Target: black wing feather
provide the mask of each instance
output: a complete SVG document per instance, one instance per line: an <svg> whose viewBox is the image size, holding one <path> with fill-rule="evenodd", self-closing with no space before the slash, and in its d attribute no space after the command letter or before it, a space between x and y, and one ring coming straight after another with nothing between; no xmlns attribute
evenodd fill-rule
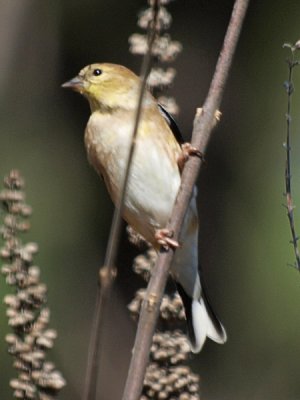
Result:
<svg viewBox="0 0 300 400"><path fill-rule="evenodd" d="M177 141L181 146L184 142L184 140L181 133L179 128L173 117L172 117L162 105L158 104L159 110L162 115L166 121L173 133L175 138L176 138Z"/></svg>

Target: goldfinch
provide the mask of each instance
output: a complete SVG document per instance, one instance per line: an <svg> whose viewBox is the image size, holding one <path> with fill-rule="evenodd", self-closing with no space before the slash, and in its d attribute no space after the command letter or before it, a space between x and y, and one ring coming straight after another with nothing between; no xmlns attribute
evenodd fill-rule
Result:
<svg viewBox="0 0 300 400"><path fill-rule="evenodd" d="M178 127L170 115L157 102L147 89L144 95L135 148L126 195L123 217L130 225L157 249L162 245L176 245L164 230L170 217L181 181L181 176L178 161L182 155L182 140ZM84 67L76 77L61 86L70 88L86 97L90 106L91 114L85 130L85 142L88 158L98 174L102 176L113 202L117 204L121 192L133 129L140 85L140 78L124 66L106 63L97 63ZM196 204L196 188L185 217L180 237L181 244L176 250L171 269L171 273L175 280L185 308L191 350L196 353L200 351L207 337L218 343L224 343L227 337L225 330L213 311L201 284L198 268L198 218Z"/></svg>

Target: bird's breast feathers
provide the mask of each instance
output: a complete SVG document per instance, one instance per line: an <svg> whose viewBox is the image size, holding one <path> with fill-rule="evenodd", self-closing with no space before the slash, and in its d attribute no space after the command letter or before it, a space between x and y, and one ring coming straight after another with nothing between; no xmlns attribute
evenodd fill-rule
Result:
<svg viewBox="0 0 300 400"><path fill-rule="evenodd" d="M148 240L153 243L155 229L164 227L170 216L180 183L180 175L177 163L177 158L180 152L180 147L162 117L158 116L158 121L150 119L146 116L141 118L136 143L135 151L132 163L125 204L124 218ZM116 203L121 192L132 135L134 120L134 112L130 116L127 109L125 113L120 110L113 113L107 113L93 112L89 120L85 133L85 142L89 160L98 173L102 175L112 199Z"/></svg>

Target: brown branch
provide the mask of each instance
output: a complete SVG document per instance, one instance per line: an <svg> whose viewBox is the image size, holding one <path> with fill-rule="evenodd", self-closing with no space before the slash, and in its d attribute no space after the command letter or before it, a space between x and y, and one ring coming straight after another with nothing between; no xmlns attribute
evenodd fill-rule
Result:
<svg viewBox="0 0 300 400"><path fill-rule="evenodd" d="M138 400L142 389L144 376L147 365L149 352L163 294L171 262L174 254L173 249L166 252L161 251L154 269L153 274L148 286L146 297L143 303L140 317L131 362L122 400ZM219 107L224 90L225 85L245 15L248 6L249 0L236 0L222 48L207 98L204 104L202 114L195 117L192 139L192 145L195 146L203 152L207 145L214 123L215 113ZM178 239L182 223L189 203L193 188L201 166L201 159L195 157L189 159L184 168L181 184L175 205L169 222L167 228L174 232L174 240Z"/></svg>
<svg viewBox="0 0 300 400"><path fill-rule="evenodd" d="M159 10L160 0L155 0L152 5L153 13L153 17L149 24L148 37L148 50L144 57L141 72L141 80L133 131L126 167L122 191L120 195L120 199L115 209L107 247L104 265L99 271L99 285L97 291L96 302L92 327L92 331L89 345L87 367L82 400L93 400L96 398L97 386L97 380L100 358L101 360L101 348L103 333L103 323L106 317L107 305L109 301L113 284L116 274L116 270L115 266L120 237L121 223L121 219L129 176L136 143L136 139L142 108L142 104L146 86L147 78L151 69L152 50L156 35L157 21Z"/></svg>

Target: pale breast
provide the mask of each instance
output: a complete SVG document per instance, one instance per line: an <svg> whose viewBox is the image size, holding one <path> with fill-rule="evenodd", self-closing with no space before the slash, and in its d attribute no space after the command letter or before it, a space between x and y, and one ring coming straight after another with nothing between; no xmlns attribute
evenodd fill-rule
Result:
<svg viewBox="0 0 300 400"><path fill-rule="evenodd" d="M135 151L130 174L124 210L124 219L149 241L153 243L155 229L165 227L170 216L180 183L180 176L174 152L170 152L170 146L164 142L164 136L158 137L157 132L144 134L146 128L142 125L142 132L138 134ZM116 203L122 187L133 127L133 118L128 117L128 110L126 113L102 114L96 112L91 115L85 133L85 142L89 160L98 173L102 175L113 202ZM151 124L147 123L147 130L152 129Z"/></svg>

